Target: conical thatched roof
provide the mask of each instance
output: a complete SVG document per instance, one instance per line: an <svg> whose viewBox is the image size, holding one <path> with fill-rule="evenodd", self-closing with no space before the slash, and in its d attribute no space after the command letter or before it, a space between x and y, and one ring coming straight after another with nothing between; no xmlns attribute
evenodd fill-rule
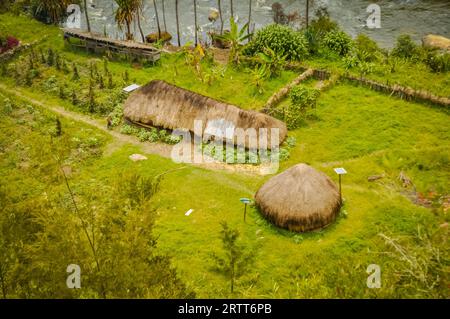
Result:
<svg viewBox="0 0 450 319"><path fill-rule="evenodd" d="M201 120L203 123L202 132L208 132L213 131L217 128L224 132L226 127L245 129L254 128L258 135L259 129L264 128L269 129L269 149L270 147L270 128L279 128L279 143L283 142L287 134L287 129L284 123L267 115L258 112L243 110L235 106L218 101L178 87L167 83L163 81L155 80L144 86L130 95L125 104L124 115L126 119L135 123L160 127L172 130L177 129L187 129L194 133L194 120ZM243 144L236 142L235 136L223 136L224 139L229 140L233 139L234 144ZM245 146L248 147L249 139L246 139Z"/></svg>
<svg viewBox="0 0 450 319"><path fill-rule="evenodd" d="M271 179L259 189L256 195L256 203L264 215L277 226L293 231L302 232L314 230L322 228L330 224L335 220L340 208L340 198L338 189L328 176L305 164L298 164Z"/></svg>

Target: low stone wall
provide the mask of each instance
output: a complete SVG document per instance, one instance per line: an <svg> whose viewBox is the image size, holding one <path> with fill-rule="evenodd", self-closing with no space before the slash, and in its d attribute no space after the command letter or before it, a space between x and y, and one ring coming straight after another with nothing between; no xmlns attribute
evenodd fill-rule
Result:
<svg viewBox="0 0 450 319"><path fill-rule="evenodd" d="M265 106L262 112L264 113L271 109L272 107L276 105L284 98L288 95L292 88L298 85L303 81L309 78L314 75L314 70L312 69L308 69L286 86L281 89L270 97Z"/></svg>
<svg viewBox="0 0 450 319"><path fill-rule="evenodd" d="M422 90L415 90L411 88L398 85L392 85L384 84L371 80L364 78L360 78L353 76L347 75L342 78L351 82L366 86L373 90L386 93L397 96L403 99L423 102L427 102L433 104L446 107L450 107L450 99L445 97L440 97L432 94L432 93Z"/></svg>

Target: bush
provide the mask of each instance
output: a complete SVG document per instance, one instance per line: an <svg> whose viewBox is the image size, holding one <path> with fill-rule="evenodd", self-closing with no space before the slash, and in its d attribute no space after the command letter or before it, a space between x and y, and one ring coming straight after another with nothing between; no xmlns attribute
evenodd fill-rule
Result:
<svg viewBox="0 0 450 319"><path fill-rule="evenodd" d="M2 107L2 114L7 115L11 114L13 111L14 105L12 101L10 99L6 98L3 100Z"/></svg>
<svg viewBox="0 0 450 319"><path fill-rule="evenodd" d="M338 27L337 23L331 20L328 13L325 9L319 9L315 14L317 18L312 21L310 25L309 29L315 33L320 36L323 36L330 32L334 31L338 31Z"/></svg>
<svg viewBox="0 0 450 319"><path fill-rule="evenodd" d="M145 129L140 129L138 135L138 139L142 142L144 142L149 141L149 140L151 136L151 132Z"/></svg>
<svg viewBox="0 0 450 319"><path fill-rule="evenodd" d="M304 118L307 114L308 109L314 109L316 105L317 99L319 95L319 91L315 89L311 89L303 86L297 86L292 89L290 93L291 104L289 108L285 111L284 119L289 129L294 129L299 127Z"/></svg>
<svg viewBox="0 0 450 319"><path fill-rule="evenodd" d="M408 59L410 59L417 56L418 54L418 46L414 43L409 35L402 35L398 37L396 46L392 51L392 55L396 57Z"/></svg>
<svg viewBox="0 0 450 319"><path fill-rule="evenodd" d="M430 68L433 72L449 72L450 70L450 54L448 53L430 53L426 61L426 63Z"/></svg>
<svg viewBox="0 0 450 319"><path fill-rule="evenodd" d="M149 140L151 143L155 143L155 142L159 141L159 133L157 129L156 128L152 128L150 131L150 135Z"/></svg>
<svg viewBox="0 0 450 319"><path fill-rule="evenodd" d="M130 125L126 124L122 126L121 131L122 134L131 135L136 134L138 131L139 130L134 127Z"/></svg>
<svg viewBox="0 0 450 319"><path fill-rule="evenodd" d="M355 51L356 55L361 62L373 62L381 60L382 52L378 46L376 42L367 36L363 34L359 34L355 40Z"/></svg>
<svg viewBox="0 0 450 319"><path fill-rule="evenodd" d="M0 36L0 54L5 52L19 45L19 41L16 38L9 36L6 37Z"/></svg>
<svg viewBox="0 0 450 319"><path fill-rule="evenodd" d="M341 56L345 56L349 53L352 48L353 44L352 40L345 32L341 31L332 31L325 35L324 39L324 43L327 48Z"/></svg>
<svg viewBox="0 0 450 319"><path fill-rule="evenodd" d="M266 48L273 50L278 56L286 56L287 60L300 60L307 56L308 52L308 46L307 41L304 35L294 30L287 26L272 24L258 31L253 39L244 50L244 54L252 56L258 53L263 53Z"/></svg>

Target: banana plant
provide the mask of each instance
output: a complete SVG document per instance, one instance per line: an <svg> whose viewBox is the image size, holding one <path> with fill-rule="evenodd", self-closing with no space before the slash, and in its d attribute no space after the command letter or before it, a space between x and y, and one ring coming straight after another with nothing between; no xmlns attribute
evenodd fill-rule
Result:
<svg viewBox="0 0 450 319"><path fill-rule="evenodd" d="M284 55L278 54L273 50L269 48L264 48L264 52L260 52L257 56L258 62L262 65L266 66L267 70L268 73L269 71L269 77L276 76L278 76L286 64L287 55Z"/></svg>
<svg viewBox="0 0 450 319"><path fill-rule="evenodd" d="M230 20L230 24L231 28L230 32L222 35L218 35L215 37L225 43L227 43L230 48L230 53L229 62L238 65L240 64L240 52L242 47L242 43L246 40L251 37L252 34L247 33L249 27L249 23L245 24L243 28L239 31L239 27L232 17Z"/></svg>

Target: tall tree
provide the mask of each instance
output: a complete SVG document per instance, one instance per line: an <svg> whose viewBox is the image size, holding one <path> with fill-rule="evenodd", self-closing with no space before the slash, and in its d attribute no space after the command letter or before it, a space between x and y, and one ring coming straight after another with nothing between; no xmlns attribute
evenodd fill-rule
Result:
<svg viewBox="0 0 450 319"><path fill-rule="evenodd" d="M159 17L158 10L156 2L156 0L153 0L154 7L156 19L157 21L158 34L158 38L161 39L161 29Z"/></svg>
<svg viewBox="0 0 450 319"><path fill-rule="evenodd" d="M231 12L231 16L234 20L234 9L233 0L230 0L230 8Z"/></svg>
<svg viewBox="0 0 450 319"><path fill-rule="evenodd" d="M136 12L137 22L139 30L142 40L142 42L146 42L144 34L142 29L141 22L141 15L143 15L144 4L143 0L133 0L137 2L137 8Z"/></svg>
<svg viewBox="0 0 450 319"><path fill-rule="evenodd" d="M115 14L115 20L121 30L124 24L126 27L126 36L127 40L133 40L133 35L131 32L131 24L135 15L138 10L138 1L131 0L114 0L118 5Z"/></svg>
<svg viewBox="0 0 450 319"><path fill-rule="evenodd" d="M60 22L68 6L71 2L70 0L42 0L38 2L34 14L38 15L43 13L45 16L49 17L53 24L57 24Z"/></svg>
<svg viewBox="0 0 450 319"><path fill-rule="evenodd" d="M197 11L197 0L194 0L194 21L195 27L194 25L195 31L195 46L199 45L198 44L198 28Z"/></svg>
<svg viewBox="0 0 450 319"><path fill-rule="evenodd" d="M223 33L224 23L222 12L222 4L221 0L218 0L218 7L220 18L221 27L220 31L220 35L224 34Z"/></svg>
<svg viewBox="0 0 450 319"><path fill-rule="evenodd" d="M309 25L309 14L310 0L306 0L306 15L305 13L306 19L306 26L308 29Z"/></svg>
<svg viewBox="0 0 450 319"><path fill-rule="evenodd" d="M91 31L90 22L88 12L87 0L84 0L84 7L86 20L88 32L90 33Z"/></svg>
<svg viewBox="0 0 450 319"><path fill-rule="evenodd" d="M167 31L166 17L165 8L165 0L162 0L162 7L163 17L164 31L168 32Z"/></svg>
<svg viewBox="0 0 450 319"><path fill-rule="evenodd" d="M223 247L223 252L221 255L213 254L213 258L215 262L214 269L221 273L230 280L230 290L232 294L234 291L235 281L246 273L250 268L255 259L255 255L252 250L238 242L240 235L238 230L230 228L226 222L222 223L221 239Z"/></svg>
<svg viewBox="0 0 450 319"><path fill-rule="evenodd" d="M248 35L250 35L251 20L252 16L252 0L249 0L249 9L248 24ZM249 40L250 42L250 38L249 36Z"/></svg>
<svg viewBox="0 0 450 319"><path fill-rule="evenodd" d="M181 46L180 32L179 15L179 0L175 0L176 18L177 30L178 46Z"/></svg>

